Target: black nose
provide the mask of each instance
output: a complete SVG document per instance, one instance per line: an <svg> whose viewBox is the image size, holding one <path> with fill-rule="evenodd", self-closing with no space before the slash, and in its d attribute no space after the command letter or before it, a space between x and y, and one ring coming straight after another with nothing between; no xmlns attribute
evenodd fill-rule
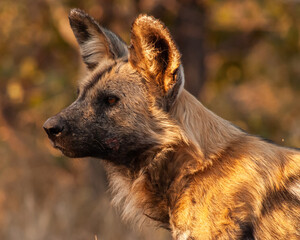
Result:
<svg viewBox="0 0 300 240"><path fill-rule="evenodd" d="M49 137L57 137L62 133L65 128L64 123L61 118L60 118L56 116L50 118L44 123L43 127L46 132L47 133Z"/></svg>

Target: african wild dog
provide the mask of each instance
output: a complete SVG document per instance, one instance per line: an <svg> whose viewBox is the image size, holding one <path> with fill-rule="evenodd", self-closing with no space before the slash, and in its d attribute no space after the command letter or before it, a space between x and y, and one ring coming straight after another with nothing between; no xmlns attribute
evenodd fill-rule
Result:
<svg viewBox="0 0 300 240"><path fill-rule="evenodd" d="M300 239L300 155L299 151L277 146L245 133L207 109L183 88L184 75L179 52L168 30L160 21L142 14L133 22L131 34L131 45L128 49L126 44L113 33L102 27L91 17L81 10L75 9L70 12L70 24L79 44L83 60L89 70L85 79L80 82L78 99L72 104L45 122L44 127L54 146L70 157L83 157L90 156L102 159L108 174L114 198L113 203L123 208L123 218L140 222L146 217L153 220L163 227L171 230L174 239Z"/></svg>

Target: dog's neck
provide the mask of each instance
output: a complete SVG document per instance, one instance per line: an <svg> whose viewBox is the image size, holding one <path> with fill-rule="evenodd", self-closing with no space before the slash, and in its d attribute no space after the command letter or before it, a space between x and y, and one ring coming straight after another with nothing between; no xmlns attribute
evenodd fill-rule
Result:
<svg viewBox="0 0 300 240"><path fill-rule="evenodd" d="M148 155L147 159L143 160L149 163L137 171L125 166L118 165L106 161L104 165L106 169L113 197L113 204L121 210L123 219L135 223L140 224L149 219L154 220L160 227L169 228L169 218L170 214L169 209L174 209L178 199L185 189L189 184L194 173L204 170L207 166L209 162L203 163L201 154L196 146L185 142L181 142L176 145L162 148L157 152Z"/></svg>
<svg viewBox="0 0 300 240"><path fill-rule="evenodd" d="M171 115L176 119L178 123L185 133L188 139L192 142L199 148L203 155L204 159L208 160L212 160L216 158L221 155L224 149L232 142L236 141L237 137L238 138L244 133L229 122L223 119L212 112L206 108L194 97L184 89L183 89L170 111Z"/></svg>
<svg viewBox="0 0 300 240"><path fill-rule="evenodd" d="M217 116L207 109L191 95L187 91L183 90L170 111L171 116L175 119L178 125L169 130L170 134L176 130L179 137L175 144L166 144L156 149L152 149L144 154L144 166L137 169L132 169L128 166L124 166L116 165L110 162L106 162L105 166L107 171L113 196L113 203L121 208L123 214L123 218L129 220L139 223L144 222L147 217L160 223L162 227L169 228L169 210L171 206L175 204L178 198L195 174L203 171L214 163L222 154L228 145L237 140L243 133L228 122Z"/></svg>

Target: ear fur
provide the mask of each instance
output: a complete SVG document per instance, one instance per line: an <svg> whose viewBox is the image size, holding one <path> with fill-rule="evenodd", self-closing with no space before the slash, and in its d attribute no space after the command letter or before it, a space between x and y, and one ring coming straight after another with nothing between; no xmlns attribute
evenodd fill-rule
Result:
<svg viewBox="0 0 300 240"><path fill-rule="evenodd" d="M100 27L98 23L90 16L82 10L78 9L71 9L69 16L69 22L75 36L80 47L81 54L83 59L89 70L93 70L98 64L102 60L106 58L110 58L115 59L123 57L128 55L128 50L126 45L120 38L110 31L104 28Z"/></svg>
<svg viewBox="0 0 300 240"><path fill-rule="evenodd" d="M168 30L162 22L150 16L145 15L141 15L133 22L132 28L131 45L129 49L130 54L129 61L148 81L155 81L161 88L165 96L170 95L177 95L182 86L184 81L183 76L183 69L180 60L181 56ZM174 86L176 90L174 93Z"/></svg>

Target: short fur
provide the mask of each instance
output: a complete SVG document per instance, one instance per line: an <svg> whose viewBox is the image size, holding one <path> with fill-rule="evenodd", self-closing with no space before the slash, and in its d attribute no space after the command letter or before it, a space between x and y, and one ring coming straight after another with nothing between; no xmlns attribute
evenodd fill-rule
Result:
<svg viewBox="0 0 300 240"><path fill-rule="evenodd" d="M142 14L133 22L131 45L128 50L123 41L113 33L103 28L92 18L81 10L75 9L70 12L70 23L79 44L83 60L90 71L84 80L80 82L78 98L73 104L45 122L44 127L55 147L70 157L82 157L91 156L101 158L107 171L113 196L113 203L120 208L124 219L139 223L149 219L172 232L173 239L181 240L218 239L300 239L300 154L298 150L281 147L268 143L257 137L247 134L205 108L200 102L183 89L184 75L179 52L167 28L158 20Z"/></svg>

